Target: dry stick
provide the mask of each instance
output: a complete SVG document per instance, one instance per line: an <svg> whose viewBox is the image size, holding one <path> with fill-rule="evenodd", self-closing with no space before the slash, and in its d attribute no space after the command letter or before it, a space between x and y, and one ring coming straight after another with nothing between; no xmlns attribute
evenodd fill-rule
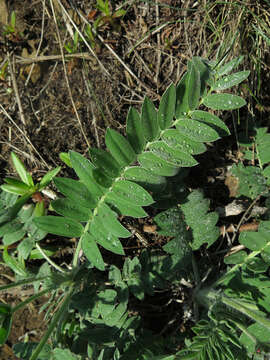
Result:
<svg viewBox="0 0 270 360"><path fill-rule="evenodd" d="M105 73L109 78L110 76L110 74L104 66L99 59L96 54L86 40L84 36L79 29L66 10L62 4L60 0L57 0L58 3L69 20L76 30L90 52L94 57L97 61L101 68ZM76 10L79 15L81 16L79 12Z"/></svg>
<svg viewBox="0 0 270 360"><path fill-rule="evenodd" d="M93 32L95 35L102 43L112 54L120 63L125 69L137 82L140 85L150 93L156 98L157 97L158 99L162 98L158 95L138 78L125 63L118 55L105 41L100 34L97 33L94 28L91 27ZM64 8L60 1L61 0L57 0L60 5L77 31L89 49L91 49L91 53L94 53L90 46L89 46L82 33L81 33L76 25ZM78 14L87 25L91 26L90 22L81 14L81 12L76 9L77 14ZM102 66L102 68L106 70L105 72L109 77L111 80L111 77L107 70L105 69L103 65ZM97 57L96 54L95 56L100 64L101 64Z"/></svg>
<svg viewBox="0 0 270 360"><path fill-rule="evenodd" d="M38 48L36 54L37 57L40 51L43 40L44 35L44 31L45 15L45 1L43 0L43 6L42 19L41 30L41 34L39 43ZM32 64L28 75L25 83L25 87L27 86L30 79L35 65L33 64Z"/></svg>
<svg viewBox="0 0 270 360"><path fill-rule="evenodd" d="M67 73L64 55L63 50L63 46L59 31L54 9L53 5L52 0L50 0L50 3L56 28L56 31L59 43L61 55L62 57L63 68L69 94L74 111L82 133L88 147L90 148L90 144L83 129L81 121L74 102L70 86L68 78Z"/></svg>
<svg viewBox="0 0 270 360"><path fill-rule="evenodd" d="M84 71L82 71L82 73L86 88L90 101L90 107L92 115L92 124L94 128L95 136L98 149L100 147L100 143L97 129L96 122L96 118L95 114L93 110L93 105L91 93L89 86L89 82L88 84L86 77L84 73Z"/></svg>
<svg viewBox="0 0 270 360"><path fill-rule="evenodd" d="M4 107L0 104L0 106L3 112L6 116L18 130L25 138L42 161L45 166L49 169L50 168L46 161L43 158L32 143L30 139L27 136L16 123L7 112Z"/></svg>
<svg viewBox="0 0 270 360"><path fill-rule="evenodd" d="M60 60L62 59L62 55L49 55L45 56L40 56L32 58L26 58L18 56L16 58L16 63L23 64L29 64L39 62L47 61ZM87 53L75 53L73 54L65 54L64 57L67 58L80 58L86 60L94 60L92 56Z"/></svg>
<svg viewBox="0 0 270 360"><path fill-rule="evenodd" d="M258 195L253 201L247 209L241 218L241 219L238 224L235 232L231 240L232 245L234 241L241 226L246 217L246 216L248 213L256 203L259 199L261 196L262 195Z"/></svg>
<svg viewBox="0 0 270 360"><path fill-rule="evenodd" d="M156 70L156 74L154 79L157 87L157 92L159 92L159 75L161 60L160 42L160 32L158 32L157 35L157 59ZM159 20L159 9L158 0L156 0L156 7L155 5L156 13L156 26L158 26Z"/></svg>
<svg viewBox="0 0 270 360"><path fill-rule="evenodd" d="M10 73L12 81L14 91L15 95L19 110L20 119L24 126L26 126L26 123L22 106L18 90L18 88L16 80L14 73L13 66L15 65L14 60L14 56L11 64L11 60L10 55L8 52L8 58Z"/></svg>

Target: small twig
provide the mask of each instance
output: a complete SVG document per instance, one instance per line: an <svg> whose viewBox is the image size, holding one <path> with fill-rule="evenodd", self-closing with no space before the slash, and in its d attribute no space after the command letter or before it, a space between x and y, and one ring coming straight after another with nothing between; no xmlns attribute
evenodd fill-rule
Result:
<svg viewBox="0 0 270 360"><path fill-rule="evenodd" d="M244 213L240 220L238 224L235 232L231 240L231 243L233 243L243 222L245 220L246 216L248 213L259 199L261 195L259 195L259 197L258 195L254 201L253 199L253 201Z"/></svg>
<svg viewBox="0 0 270 360"><path fill-rule="evenodd" d="M25 138L28 142L39 157L49 170L49 168L50 168L46 161L45 161L41 155L37 150L28 137L21 129L11 117L7 112L4 107L3 107L1 103L0 106L3 112L6 116L12 123L17 129Z"/></svg>
<svg viewBox="0 0 270 360"><path fill-rule="evenodd" d="M36 55L37 57L40 51L43 40L44 35L44 31L45 15L45 0L42 1L43 5L42 19L41 30L41 34L39 44L36 53ZM33 64L32 64L28 75L25 83L25 87L27 86L30 79L35 65Z"/></svg>
<svg viewBox="0 0 270 360"><path fill-rule="evenodd" d="M157 92L159 92L159 75L161 60L160 42L160 32L158 32L157 35L157 57L156 68L155 81L157 88ZM156 11L156 24L158 27L159 19L159 8L158 1L156 0L156 7L155 5Z"/></svg>
<svg viewBox="0 0 270 360"><path fill-rule="evenodd" d="M60 0L57 0L57 1L60 6L62 10L68 18L71 23L83 41L85 45L86 45L90 52L94 57L97 61L101 68L108 77L111 77L110 73L107 70L104 66L99 59L96 54L88 43L84 36L75 23L72 19L71 17L62 4ZM76 8L76 12L82 17L82 16L78 10ZM86 23L88 24L88 22L86 19Z"/></svg>
<svg viewBox="0 0 270 360"><path fill-rule="evenodd" d="M54 7L52 1L53 0L50 0L50 3L56 28L57 37L59 42L60 51L61 53L63 66L64 74L68 90L73 109L80 127L82 133L88 147L90 148L90 144L86 135L83 128L81 121L74 102L70 86L68 78L67 73L64 55L63 50L63 46L56 18Z"/></svg>
<svg viewBox="0 0 270 360"><path fill-rule="evenodd" d="M26 58L19 56L16 57L16 63L23 64L28 64L47 61L52 61L56 60L57 61L62 59L62 55L42 55L44 56L40 56L31 58ZM89 60L93 61L94 59L92 55L89 55L89 53L74 53L72 54L64 54L64 58L80 58L85 60Z"/></svg>
<svg viewBox="0 0 270 360"><path fill-rule="evenodd" d="M15 95L19 110L20 119L24 126L26 126L26 123L22 106L17 84L16 79L14 72L13 66L15 65L14 61L14 57L13 56L13 60L11 63L11 58L9 53L8 52L8 56L9 68L11 77L14 91Z"/></svg>

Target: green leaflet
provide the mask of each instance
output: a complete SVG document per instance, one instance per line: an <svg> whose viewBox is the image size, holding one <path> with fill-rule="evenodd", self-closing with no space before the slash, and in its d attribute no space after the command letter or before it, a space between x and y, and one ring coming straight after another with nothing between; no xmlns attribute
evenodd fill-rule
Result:
<svg viewBox="0 0 270 360"><path fill-rule="evenodd" d="M183 167L191 167L196 165L197 161L190 155L177 149L170 148L165 142L161 141L157 141L152 143L149 147L150 151L151 151L160 158L164 160L170 164L174 166Z"/></svg>
<svg viewBox="0 0 270 360"><path fill-rule="evenodd" d="M66 178L56 178L55 177L54 182L59 191L72 201L78 204L79 205L86 207L90 209L94 208L96 204L96 199L94 199L92 195L84 184L78 181L72 179Z"/></svg>
<svg viewBox="0 0 270 360"><path fill-rule="evenodd" d="M156 155L151 152L143 152L145 153L139 155L138 157L138 161L139 161L142 167L154 173L155 174L162 176L172 176L176 175L179 171L179 167L174 165L170 164Z"/></svg>
<svg viewBox="0 0 270 360"><path fill-rule="evenodd" d="M126 130L127 134L127 138L129 142L132 146L134 150L137 154L141 153L144 148L145 144L145 141L143 129L141 120L140 115L136 109L132 107L131 107L128 113L127 118L127 126Z"/></svg>
<svg viewBox="0 0 270 360"><path fill-rule="evenodd" d="M22 262L20 262L11 255L10 256L6 248L4 248L3 255L3 259L6 264L11 268L14 273L22 277L27 277L28 275L27 271L26 271L25 267ZM0 336L1 338L1 334Z"/></svg>
<svg viewBox="0 0 270 360"><path fill-rule="evenodd" d="M130 180L134 181L148 190L155 192L156 191L162 191L166 185L166 179L165 177L154 174L147 170L143 168L136 166L132 167L130 167L125 170L124 176L126 180Z"/></svg>
<svg viewBox="0 0 270 360"><path fill-rule="evenodd" d="M103 203L99 208L99 216L101 217L103 225L105 228L109 229L112 234L118 237L125 238L130 237L131 233L124 227L121 224L117 219L117 214L105 203Z"/></svg>
<svg viewBox="0 0 270 360"><path fill-rule="evenodd" d="M66 217L80 221L88 221L90 217L91 213L91 210L67 198L62 198L64 199L58 199L52 202L51 204L54 210L59 214Z"/></svg>
<svg viewBox="0 0 270 360"><path fill-rule="evenodd" d="M217 68L216 71L216 72L219 77L223 75L227 75L228 74L242 62L244 58L244 56L240 56L237 58L233 59L224 65Z"/></svg>
<svg viewBox="0 0 270 360"><path fill-rule="evenodd" d="M92 235L87 232L83 234L82 239L82 248L85 255L90 262L91 263L98 269L102 271L106 270L105 269L105 265L102 256L98 247Z"/></svg>
<svg viewBox="0 0 270 360"><path fill-rule="evenodd" d="M60 166L56 167L56 168L52 170L47 172L43 177L40 182L40 188L43 188L47 186L58 173L61 169L61 167Z"/></svg>
<svg viewBox="0 0 270 360"><path fill-rule="evenodd" d="M102 173L103 172L109 177L114 178L118 176L120 170L120 166L116 160L115 160L111 154L104 150L94 148L89 150L91 157L92 160L97 169L100 169Z"/></svg>
<svg viewBox="0 0 270 360"><path fill-rule="evenodd" d="M140 218L145 217L148 215L147 214L141 206L137 206L133 204L132 204L128 201L118 197L115 193L112 192L108 193L108 194L106 198L106 202L117 209L119 213L125 216L131 216L135 218Z"/></svg>
<svg viewBox="0 0 270 360"><path fill-rule="evenodd" d="M240 83L246 79L249 76L250 72L251 71L241 71L227 76L220 79L212 86L212 90L218 90L218 91L227 89L239 84Z"/></svg>
<svg viewBox="0 0 270 360"><path fill-rule="evenodd" d="M158 135L159 131L159 129L157 117L157 112L155 107L152 101L147 97L145 97L142 107L141 119L143 132L144 132L144 137L146 141L151 141L156 139Z"/></svg>
<svg viewBox="0 0 270 360"><path fill-rule="evenodd" d="M187 86L188 96L188 102L189 110L193 110L198 107L200 97L201 89L200 74L192 61L191 66L191 67L188 73L188 82Z"/></svg>
<svg viewBox="0 0 270 360"><path fill-rule="evenodd" d="M124 251L121 243L117 236L113 235L113 234L110 228L106 227L106 226L103 222L103 218L99 216L95 216L91 224L90 228L90 232L97 243L98 243L103 247L108 250L116 254L123 255L124 255Z"/></svg>
<svg viewBox="0 0 270 360"><path fill-rule="evenodd" d="M94 179L93 172L95 168L95 167L90 161L80 154L74 151L70 151L69 153L72 167L81 181L87 188L94 198L97 198L103 195L103 188L97 184L96 183Z"/></svg>
<svg viewBox="0 0 270 360"><path fill-rule="evenodd" d="M69 238L76 237L80 237L82 234L84 229L82 225L76 221L69 218L64 217L52 216L44 216L33 219L34 223L41 229L49 233L62 236L71 237Z"/></svg>
<svg viewBox="0 0 270 360"><path fill-rule="evenodd" d="M168 129L163 132L162 136L162 140L164 140L169 147L177 149L184 152L185 153L194 154L198 154L202 153L206 151L206 146L201 142L197 142L180 133L178 130L174 129Z"/></svg>
<svg viewBox="0 0 270 360"><path fill-rule="evenodd" d="M5 179L6 184L2 185L1 184L1 189L7 192L19 195L22 195L29 191L29 186L23 182L19 180L7 177Z"/></svg>
<svg viewBox="0 0 270 360"><path fill-rule="evenodd" d="M203 96L205 92L207 83L211 77L211 70L209 66L207 64L205 60L199 57L196 56L192 58L192 62L195 67L199 72L200 76L201 89L200 90L200 96Z"/></svg>
<svg viewBox="0 0 270 360"><path fill-rule="evenodd" d="M133 149L129 142L120 134L114 130L108 128L106 132L105 138L105 142L107 147L112 155L121 166L122 167L124 167L135 161L136 157L136 154Z"/></svg>
<svg viewBox="0 0 270 360"><path fill-rule="evenodd" d="M104 173L101 169L94 169L93 172L94 181L100 186L104 188L108 188L112 185L113 181L113 178L106 175Z"/></svg>
<svg viewBox="0 0 270 360"><path fill-rule="evenodd" d="M177 119L184 114L185 114L189 111L188 96L188 81L189 79L187 71L180 80L176 88L176 106L175 113L176 119Z"/></svg>
<svg viewBox="0 0 270 360"><path fill-rule="evenodd" d="M203 104L208 107L215 110L232 110L240 108L246 105L246 102L242 97L235 95L223 93L221 94L213 94L206 96L203 100Z"/></svg>
<svg viewBox="0 0 270 360"><path fill-rule="evenodd" d="M127 201L137 206L145 206L149 205L153 203L153 200L150 194L143 188L139 185L130 181L126 180L120 180L116 182L115 182L112 189L112 192L122 200Z"/></svg>
<svg viewBox="0 0 270 360"><path fill-rule="evenodd" d="M209 142L214 141L220 138L218 132L211 127L207 125L203 122L202 121L185 118L184 118L177 120L176 127L177 129L180 133L194 141L203 142Z"/></svg>
<svg viewBox="0 0 270 360"><path fill-rule="evenodd" d="M214 129L221 137L223 136L230 135L230 132L228 128L225 124L220 118L215 115L208 112L199 110L194 110L191 114L192 119L197 120L199 120L205 123Z"/></svg>
<svg viewBox="0 0 270 360"><path fill-rule="evenodd" d="M162 96L160 103L160 105L158 111L158 123L161 130L167 129L168 128L172 125L173 119L175 112L176 94L176 90L174 84L171 84L166 90Z"/></svg>
<svg viewBox="0 0 270 360"><path fill-rule="evenodd" d="M17 156L14 152L11 152L11 158L17 172L23 182L30 187L33 187L34 185L33 179L32 178L30 174L26 170L23 163L22 162Z"/></svg>
<svg viewBox="0 0 270 360"><path fill-rule="evenodd" d="M0 345L4 345L10 333L12 322L12 308L8 304L0 303Z"/></svg>

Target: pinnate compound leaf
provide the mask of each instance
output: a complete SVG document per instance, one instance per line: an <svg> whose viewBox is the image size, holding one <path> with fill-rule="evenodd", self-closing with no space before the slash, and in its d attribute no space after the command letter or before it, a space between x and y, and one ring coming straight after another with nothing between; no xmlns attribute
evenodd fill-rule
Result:
<svg viewBox="0 0 270 360"><path fill-rule="evenodd" d="M35 218L33 221L36 226L40 229L52 234L68 237L72 238L73 237L80 237L82 234L84 229L82 225L76 221L72 219L64 217L54 216L43 216L41 217Z"/></svg>
<svg viewBox="0 0 270 360"><path fill-rule="evenodd" d="M152 143L149 147L150 151L154 153L155 155L164 160L170 164L174 166L183 167L191 167L197 165L197 161L189 154L181 151L177 149L170 148L165 142L161 141L157 141Z"/></svg>
<svg viewBox="0 0 270 360"><path fill-rule="evenodd" d="M161 130L163 130L170 127L172 124L175 112L176 94L176 90L174 84L171 84L166 90L162 96L160 103L160 105L158 111L158 123Z"/></svg>
<svg viewBox="0 0 270 360"><path fill-rule="evenodd" d="M120 134L114 130L108 128L106 132L105 138L105 142L107 147L112 155L121 166L124 167L134 162L136 158L136 154L127 139Z"/></svg>
<svg viewBox="0 0 270 360"><path fill-rule="evenodd" d="M120 180L114 183L113 187L112 192L121 199L131 203L132 204L139 206L145 206L149 205L153 203L153 200L150 194L143 188L139 185L130 181L126 180Z"/></svg>
<svg viewBox="0 0 270 360"><path fill-rule="evenodd" d="M169 147L174 148L189 154L200 154L206 151L206 147L203 143L195 141L180 133L178 130L174 129L168 129L163 132L162 136L162 140L166 142L166 143Z"/></svg>
<svg viewBox="0 0 270 360"><path fill-rule="evenodd" d="M164 176L175 176L179 171L179 167L169 163L163 159L162 159L153 153L151 152L143 152L145 153L139 155L138 157L138 161L139 161L142 167L152 172L157 175Z"/></svg>
<svg viewBox="0 0 270 360"><path fill-rule="evenodd" d="M157 117L157 112L155 107L152 101L147 97L145 97L142 107L142 111L141 116L142 126L144 134L146 141L150 141L155 140L159 132L159 129Z"/></svg>
<svg viewBox="0 0 270 360"><path fill-rule="evenodd" d="M88 190L86 186L82 183L76 180L71 179L67 178L56 178L55 177L54 182L58 190L63 194L69 199L74 202L82 206L86 207L90 209L95 207L96 203L96 200Z"/></svg>
<svg viewBox="0 0 270 360"><path fill-rule="evenodd" d="M145 141L143 129L140 115L137 110L133 107L131 107L128 113L127 118L127 129L126 127L127 136L128 140L137 154L141 153L144 148L145 144Z"/></svg>
<svg viewBox="0 0 270 360"><path fill-rule="evenodd" d="M106 270L105 269L105 265L101 254L97 244L93 236L87 232L83 234L82 239L82 249L86 257L89 261L92 264L98 269L102 271Z"/></svg>
<svg viewBox="0 0 270 360"><path fill-rule="evenodd" d="M192 119L193 119L202 121L211 127L218 132L219 135L222 136L230 135L230 132L228 128L220 118L215 115L208 112L199 110L196 110L191 113Z"/></svg>
<svg viewBox="0 0 270 360"><path fill-rule="evenodd" d="M54 210L59 214L75 220L82 221L88 221L90 217L91 213L90 209L78 204L78 203L71 200L67 198L62 198L64 199L58 199L52 202L51 204Z"/></svg>
<svg viewBox="0 0 270 360"><path fill-rule="evenodd" d="M113 178L118 176L120 170L120 166L110 153L106 151L101 149L94 148L89 150L91 157L92 160L97 169L101 170L101 172L104 172L106 176L111 177Z"/></svg>
<svg viewBox="0 0 270 360"><path fill-rule="evenodd" d="M214 110L232 110L240 108L246 105L246 102L242 97L235 95L224 93L220 94L213 94L206 96L203 100L203 104L208 107Z"/></svg>
<svg viewBox="0 0 270 360"><path fill-rule="evenodd" d="M203 142L211 142L216 140L220 138L218 132L208 125L201 121L187 118L181 118L183 119L179 119L176 125L177 130L182 134L187 137L194 141Z"/></svg>
<svg viewBox="0 0 270 360"><path fill-rule="evenodd" d="M212 85L212 90L224 90L232 87L236 85L237 85L243 81L249 76L250 72L251 71L241 71L227 76L220 79L216 82L215 83L213 87Z"/></svg>

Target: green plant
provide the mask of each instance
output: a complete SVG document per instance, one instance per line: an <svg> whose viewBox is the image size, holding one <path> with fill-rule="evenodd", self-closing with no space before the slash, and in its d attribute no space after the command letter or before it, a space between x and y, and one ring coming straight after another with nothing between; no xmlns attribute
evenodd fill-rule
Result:
<svg viewBox="0 0 270 360"><path fill-rule="evenodd" d="M102 0L97 0L96 7L102 14L103 15L98 16L96 20L94 22L94 29L96 30L100 27L101 27L105 24L109 23L112 27L115 30L119 31L120 27L118 20L123 17L126 13L126 10L125 10L121 8L117 10L114 12L110 9L109 0L105 0L105 2Z"/></svg>
<svg viewBox="0 0 270 360"><path fill-rule="evenodd" d="M42 351L46 351L46 359L53 359L64 355L68 359L203 359L240 359L252 358L259 345L261 352L268 349L267 339L270 328L268 302L268 278L264 274L269 268L267 223L262 223L262 232L254 235L256 246L243 236L243 243L248 250L234 261L230 255L225 262L236 265L227 270L221 277L212 270L210 275L206 259L202 259L202 268L196 261L196 250L212 246L219 237L218 215L209 209L209 202L198 189L190 193L183 183L189 168L198 164L194 156L207 150L205 143L209 143L229 134L229 130L221 119L205 109L222 110L240 109L246 103L240 96L220 92L240 83L249 76L248 70L230 74L241 62L242 56L225 64L225 57L220 60L210 62L195 56L188 64L187 71L177 85L170 85L162 96L158 110L149 98L145 97L140 114L134 107L130 109L127 118L126 137L111 129L107 129L105 140L108 151L93 148L89 150L90 160L73 151L60 156L72 168L79 180L58 177L53 180L57 189L63 196L51 202L49 215L33 217L33 224L42 231L61 237L78 238L71 265L67 269L62 268L43 252L47 266L32 274L29 283L39 281L41 291L51 292L52 296L48 302L48 317L52 312L54 298L58 293L60 305L51 319L47 331L39 344L19 344L13 348L20 358L33 360L41 357ZM179 351L176 345L144 328L138 314L129 314L129 305L132 293L138 301L155 294L157 289L180 288L183 277L192 290L189 310L197 323L194 329L196 336L190 341L186 339L186 349ZM151 205L167 209L155 217L158 233L171 239L157 252L142 251L139 257L124 258L122 272L114 263L114 259L120 259L124 254L123 242L132 235L119 220L119 215L134 218L146 217L147 213L143 207ZM45 182L35 185L20 163L15 161L22 183L9 180L2 190L14 190L22 197L10 206L0 218L1 222L0 231L4 229L15 219L22 206ZM14 308L3 309L3 342L7 337ZM100 247L106 249L110 255L106 257ZM50 336L52 343L45 346ZM41 277L45 272L47 276L45 280ZM22 284L18 282L11 286Z"/></svg>
<svg viewBox="0 0 270 360"><path fill-rule="evenodd" d="M10 21L10 23L4 26L4 30L3 35L11 40L17 40L23 38L23 34L20 32L18 30L16 26L16 15L15 11L12 11Z"/></svg>

